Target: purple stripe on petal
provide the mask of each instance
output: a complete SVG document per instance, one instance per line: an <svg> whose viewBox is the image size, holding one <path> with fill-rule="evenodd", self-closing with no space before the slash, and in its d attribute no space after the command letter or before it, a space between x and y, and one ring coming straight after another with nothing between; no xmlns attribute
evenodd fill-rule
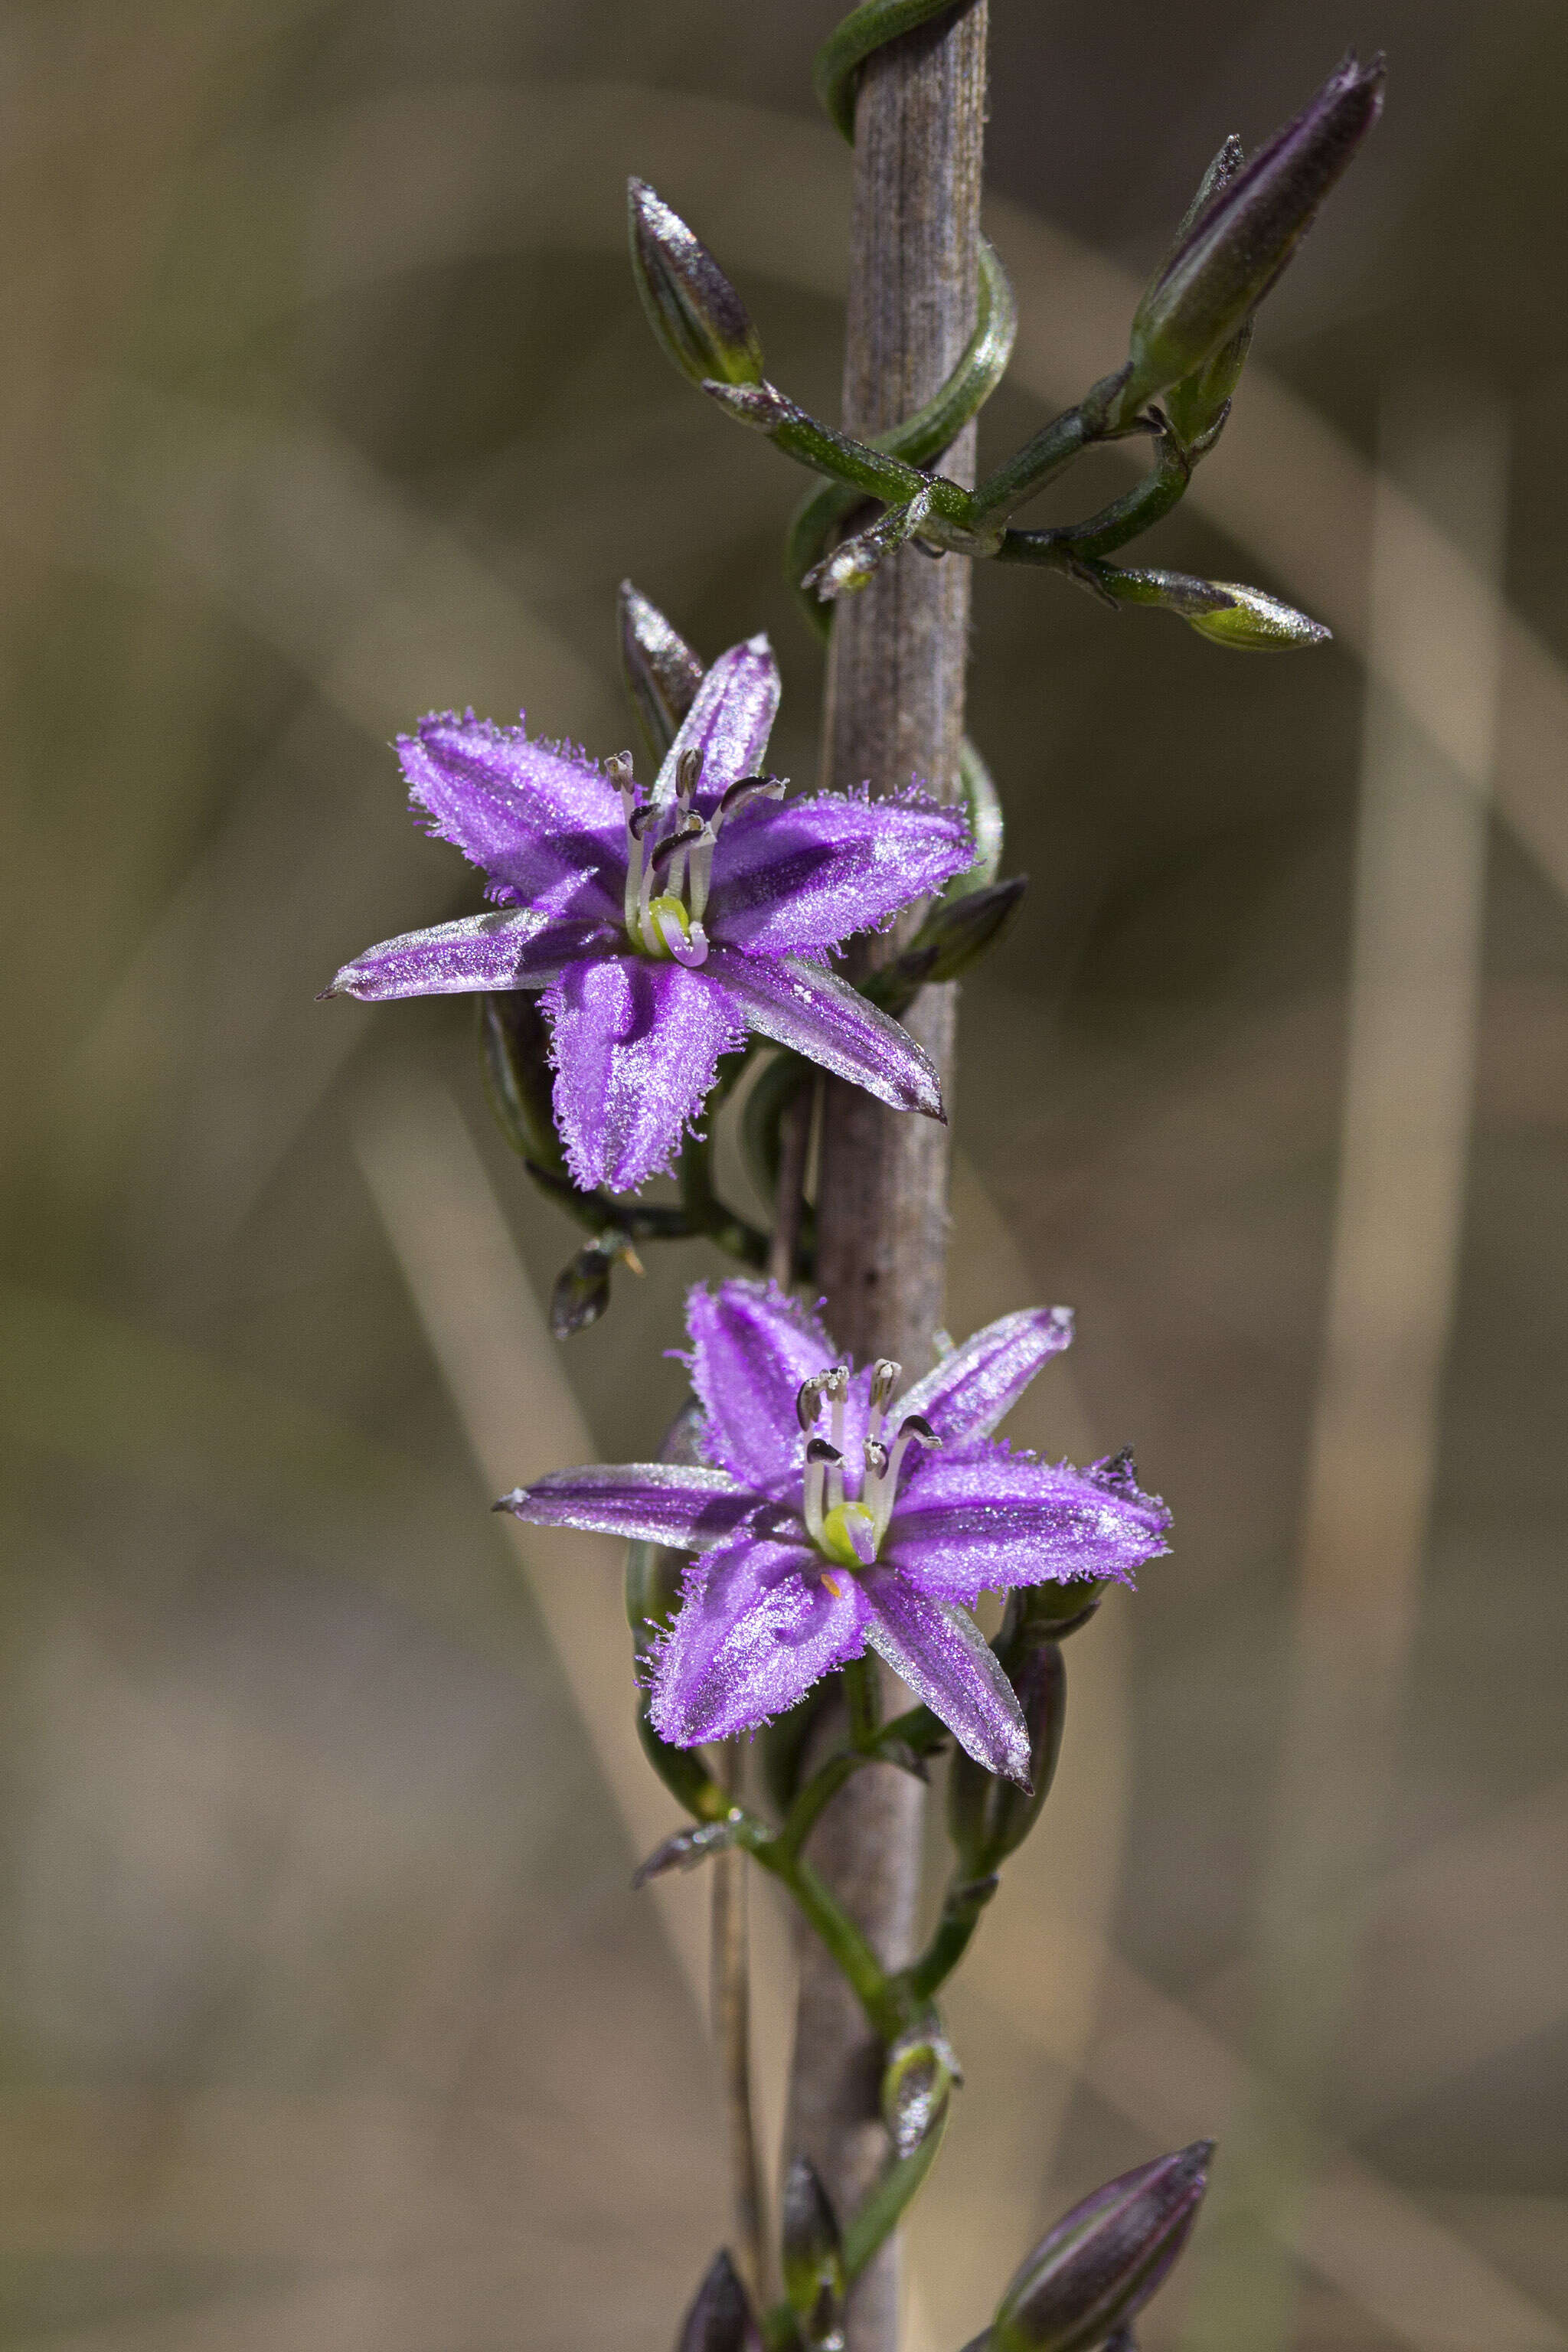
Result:
<svg viewBox="0 0 1568 2352"><path fill-rule="evenodd" d="M431 833L457 846L486 874L493 894L512 904L526 900L548 912L614 919L619 915L625 872L625 820L618 793L595 764L578 752L528 740L522 727L500 728L492 722L439 713L422 719L416 735L400 739L396 749L412 797L429 817Z"/></svg>
<svg viewBox="0 0 1568 2352"><path fill-rule="evenodd" d="M559 920L531 908L479 915L405 934L378 944L340 971L326 994L346 994L369 1002L416 995L544 987L571 968L591 969L587 960L612 954L619 934L605 924Z"/></svg>
<svg viewBox="0 0 1568 2352"><path fill-rule="evenodd" d="M866 1591L871 1611L866 1638L921 1700L945 1723L969 1755L991 1772L1029 1786L1030 1746L1028 1731L1017 1696L977 1625L966 1612L928 1598L883 1568L866 1579Z"/></svg>
<svg viewBox="0 0 1568 2352"><path fill-rule="evenodd" d="M779 672L766 635L760 635L724 652L710 667L661 768L657 791L665 799L673 793L677 768L681 753L693 749L703 754L703 768L695 806L708 815L724 790L743 777L760 772L780 697Z"/></svg>
<svg viewBox="0 0 1568 2352"><path fill-rule="evenodd" d="M514 1490L500 1506L528 1524L571 1528L698 1550L731 1536L758 1507L760 1497L740 1487L723 1472L710 1468L656 1463L588 1466L549 1474L530 1486Z"/></svg>
<svg viewBox="0 0 1568 2352"><path fill-rule="evenodd" d="M765 959L715 947L703 970L725 987L737 1009L753 1030L786 1045L897 1108L943 1118L938 1078L926 1055L910 1034L835 973L791 956Z"/></svg>
<svg viewBox="0 0 1568 2352"><path fill-rule="evenodd" d="M1017 1311L993 1322L949 1354L897 1403L897 1413L922 1413L948 1445L991 1434L1043 1365L1069 1345L1074 1332L1071 1310L1055 1307Z"/></svg>
<svg viewBox="0 0 1568 2352"><path fill-rule="evenodd" d="M1165 1550L1170 1515L1159 1498L1108 1486L1069 1465L1050 1465L997 1444L980 1444L955 1454L921 1454L899 1496L882 1552L919 1590L942 1599L972 1601L979 1591L1050 1580L1103 1577L1131 1582L1134 1570Z"/></svg>
<svg viewBox="0 0 1568 2352"><path fill-rule="evenodd" d="M683 1131L710 1087L720 1055L744 1041L741 1013L707 972L632 956L571 966L548 991L542 1003L552 1024L555 1118L571 1172L578 1186L631 1190L670 1165L679 1147Z"/></svg>
<svg viewBox="0 0 1568 2352"><path fill-rule="evenodd" d="M973 862L973 845L963 813L923 799L870 801L827 794L788 803L747 824L721 829L714 857L712 895L707 919L709 932L719 942L765 952L830 948L853 933L878 926L915 898L933 892Z"/></svg>
<svg viewBox="0 0 1568 2352"><path fill-rule="evenodd" d="M763 1489L790 1475L802 1458L804 1440L796 1411L796 1396L805 1381L838 1361L820 1324L804 1307L771 1284L734 1279L724 1282L715 1294L698 1285L688 1294L687 1320L692 1347L689 1363L693 1389L708 1412L708 1448L738 1479Z"/></svg>
<svg viewBox="0 0 1568 2352"><path fill-rule="evenodd" d="M803 1546L741 1536L703 1554L688 1576L683 1604L655 1665L650 1710L654 1726L666 1740L681 1747L731 1736L786 1710L822 1675L863 1653L868 1610L861 1587L848 1571L831 1571L835 1591L821 1578L816 1556Z"/></svg>

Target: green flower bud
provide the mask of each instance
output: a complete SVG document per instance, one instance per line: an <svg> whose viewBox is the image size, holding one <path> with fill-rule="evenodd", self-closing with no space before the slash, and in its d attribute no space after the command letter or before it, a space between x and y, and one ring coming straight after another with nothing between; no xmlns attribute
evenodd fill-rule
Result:
<svg viewBox="0 0 1568 2352"><path fill-rule="evenodd" d="M628 181L628 226L633 273L651 327L669 360L695 384L709 380L734 385L760 383L763 373L762 347L743 302L706 247L646 182L634 177Z"/></svg>
<svg viewBox="0 0 1568 2352"><path fill-rule="evenodd" d="M1039 1815L1057 1767L1065 1720L1065 1670L1059 1646L1036 1637L1010 1657L1005 1643L997 1645L1023 1709L1029 1734L1031 1786L1027 1789L992 1775L963 1751L954 1753L946 1786L948 1832L962 1867L973 1879L991 1873L1025 1841Z"/></svg>
<svg viewBox="0 0 1568 2352"><path fill-rule="evenodd" d="M1223 174L1229 143L1210 171L1223 173L1218 184L1200 195L1184 234L1140 302L1130 334L1131 371L1114 403L1113 420L1123 424L1156 394L1194 374L1221 347L1230 343L1274 283L1381 110L1384 68L1380 58L1363 70L1352 54L1301 111L1237 171Z"/></svg>
<svg viewBox="0 0 1568 2352"><path fill-rule="evenodd" d="M1091 2352L1129 2323L1163 2281L1184 2246L1203 2199L1214 2142L1205 2140L1132 2170L1102 2186L1064 2216L1027 2255L1005 2293L989 2333L989 2352Z"/></svg>
<svg viewBox="0 0 1568 2352"><path fill-rule="evenodd" d="M518 990L481 995L479 1000L480 1057L486 1094L497 1123L509 1143L530 1165L550 1177L563 1174L564 1163L553 1118L552 1095L553 1074L549 1060L549 1032L535 992Z"/></svg>
<svg viewBox="0 0 1568 2352"><path fill-rule="evenodd" d="M1217 645L1243 651L1268 651L1321 645L1331 640L1331 629L1258 589L1235 583L1212 583L1231 600L1226 607L1185 616L1195 632Z"/></svg>
<svg viewBox="0 0 1568 2352"><path fill-rule="evenodd" d="M898 2158L906 2159L920 2147L941 2113L953 2086L961 2084L963 2078L952 2045L934 2014L903 2034L889 2049L881 2087L882 2114Z"/></svg>
<svg viewBox="0 0 1568 2352"><path fill-rule="evenodd" d="M842 2323L846 2284L840 2232L833 2209L816 2168L803 2154L791 2161L784 2182L782 2203L782 2265L785 2295L795 2312L803 2338L813 2352L838 2352L843 2343Z"/></svg>

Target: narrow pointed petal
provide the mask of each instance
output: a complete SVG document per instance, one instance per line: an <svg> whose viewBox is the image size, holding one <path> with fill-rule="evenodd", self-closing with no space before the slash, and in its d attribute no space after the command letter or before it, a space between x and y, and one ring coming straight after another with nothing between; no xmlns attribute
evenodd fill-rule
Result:
<svg viewBox="0 0 1568 2352"><path fill-rule="evenodd" d="M713 1293L700 1285L689 1292L687 1313L692 1351L688 1360L692 1387L707 1413L707 1449L736 1479L763 1489L790 1475L802 1458L804 1440L795 1405L803 1382L838 1361L818 1320L773 1284L731 1279Z"/></svg>
<svg viewBox="0 0 1568 2352"><path fill-rule="evenodd" d="M846 1571L835 1577L837 1593L816 1574L821 1564L806 1546L742 1535L702 1554L688 1578L682 1608L655 1664L650 1708L653 1724L663 1739L680 1747L731 1736L787 1710L817 1679L863 1652L868 1610L860 1585Z"/></svg>
<svg viewBox="0 0 1568 2352"><path fill-rule="evenodd" d="M591 960L611 954L617 941L615 929L601 922L562 921L531 908L482 914L401 935L373 947L339 971L326 994L344 994L368 1002L419 995L542 988L570 970L590 968Z"/></svg>
<svg viewBox="0 0 1568 2352"><path fill-rule="evenodd" d="M1017 1696L980 1629L964 1611L925 1597L904 1580L883 1570L865 1580L871 1612L865 1637L921 1701L946 1724L965 1751L987 1770L1027 1786L1030 1759L1029 1736Z"/></svg>
<svg viewBox="0 0 1568 2352"><path fill-rule="evenodd" d="M767 636L760 635L726 651L709 669L660 770L658 791L667 798L673 793L676 772L682 752L700 751L704 761L695 806L707 816L728 786L760 771L780 697L780 678Z"/></svg>
<svg viewBox="0 0 1568 2352"><path fill-rule="evenodd" d="M1170 1515L1163 1502L1130 1485L1118 1488L1067 1464L1051 1465L996 1444L983 1444L956 1454L921 1455L896 1503L882 1554L919 1590L938 1598L972 1602L979 1591L1054 1580L1108 1578L1130 1583L1137 1568L1165 1550Z"/></svg>
<svg viewBox="0 0 1568 2352"><path fill-rule="evenodd" d="M450 713L426 716L416 735L401 738L396 748L412 798L427 814L431 834L452 844L486 874L493 895L506 903L527 902L549 913L617 917L625 870L624 816L618 793L595 764L575 750L529 740L521 725L511 728Z"/></svg>
<svg viewBox="0 0 1568 2352"><path fill-rule="evenodd" d="M1044 1364L1070 1345L1074 1328L1070 1309L1054 1307L1017 1311L991 1323L945 1357L900 1401L900 1412L922 1414L948 1446L991 1434Z"/></svg>
<svg viewBox="0 0 1568 2352"><path fill-rule="evenodd" d="M702 1549L731 1536L758 1507L762 1499L717 1469L660 1463L587 1466L549 1474L530 1486L516 1489L497 1505L531 1525L573 1528L681 1549Z"/></svg>
<svg viewBox="0 0 1568 2352"><path fill-rule="evenodd" d="M725 987L737 1009L753 1030L790 1047L896 1108L944 1118L937 1076L923 1051L909 1033L835 973L791 956L762 958L716 947L710 954L704 971Z"/></svg>
<svg viewBox="0 0 1568 2352"><path fill-rule="evenodd" d="M912 899L934 892L973 862L973 845L963 812L919 796L876 801L827 794L787 803L749 824L724 827L715 853L709 928L718 941L763 953L827 948L858 931L878 927Z"/></svg>
<svg viewBox="0 0 1568 2352"><path fill-rule="evenodd" d="M586 1190L604 1183L616 1192L632 1190L671 1164L686 1128L712 1085L719 1055L744 1041L741 1013L706 971L626 956L571 966L547 992L542 1003L552 1026L556 1121L573 1179Z"/></svg>

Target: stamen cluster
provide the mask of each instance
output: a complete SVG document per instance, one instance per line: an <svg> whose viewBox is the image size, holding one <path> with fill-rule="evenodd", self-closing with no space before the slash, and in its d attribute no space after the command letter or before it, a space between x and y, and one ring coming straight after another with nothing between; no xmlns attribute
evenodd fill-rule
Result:
<svg viewBox="0 0 1568 2352"><path fill-rule="evenodd" d="M901 1376L901 1365L889 1360L878 1360L873 1368L867 1428L862 1445L863 1469L858 1495L846 1494L845 1412L851 1373L844 1363L807 1379L797 1392L796 1408L802 1429L808 1433L804 1487L804 1518L810 1539L826 1558L852 1570L874 1564L889 1524L901 1467L912 1442L932 1448L942 1442L924 1414L911 1413L901 1422L890 1447L883 1440L888 1404ZM829 1408L829 1434L809 1435L820 1417L825 1399ZM838 1598L842 1589L826 1573L821 1580Z"/></svg>
<svg viewBox="0 0 1568 2352"><path fill-rule="evenodd" d="M697 968L708 961L709 942L703 921L711 887L714 851L724 818L754 798L782 799L788 780L768 776L747 776L727 787L707 819L693 805L705 761L701 749L687 748L676 757L673 795L643 797L634 780L631 752L616 754L606 764L609 780L619 792L626 821L626 865L624 900L625 929L632 946L645 955Z"/></svg>

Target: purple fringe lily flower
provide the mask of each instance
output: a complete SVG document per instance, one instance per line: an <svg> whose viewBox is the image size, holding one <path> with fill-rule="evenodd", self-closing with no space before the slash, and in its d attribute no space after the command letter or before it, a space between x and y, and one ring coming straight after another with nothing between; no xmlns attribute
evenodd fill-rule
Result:
<svg viewBox="0 0 1568 2352"><path fill-rule="evenodd" d="M987 1326L894 1402L901 1368L885 1360L857 1372L840 1359L817 1319L774 1286L738 1280L688 1295L690 1382L706 1417L700 1442L708 1466L637 1464L554 1472L498 1504L531 1524L573 1527L693 1550L679 1612L654 1663L650 1714L660 1737L679 1747L728 1738L789 1708L820 1676L874 1649L986 1769L1028 1785L1029 1737L1016 1696L970 1612L979 1592L1049 1580L1131 1578L1142 1562L1165 1550L1169 1515L1161 1500L1142 1494L1123 1456L1082 1471L1014 1450L990 1434L1040 1368L1071 1341L1072 1317L1061 1308L1022 1310Z"/></svg>
<svg viewBox="0 0 1568 2352"><path fill-rule="evenodd" d="M879 925L963 869L974 854L963 815L915 792L881 801L825 793L777 805L784 782L759 774L779 697L778 669L764 636L727 651L708 673L648 795L633 782L629 754L599 766L584 754L472 718L430 717L397 747L413 797L431 827L482 869L498 910L384 940L342 969L327 992L371 1000L435 993L540 989L552 1035L555 1116L571 1173L579 1186L630 1190L668 1167L714 1079L718 1059L754 1031L792 1048L896 1108L942 1117L937 1076L910 1034L826 967L825 959L850 933Z"/></svg>

